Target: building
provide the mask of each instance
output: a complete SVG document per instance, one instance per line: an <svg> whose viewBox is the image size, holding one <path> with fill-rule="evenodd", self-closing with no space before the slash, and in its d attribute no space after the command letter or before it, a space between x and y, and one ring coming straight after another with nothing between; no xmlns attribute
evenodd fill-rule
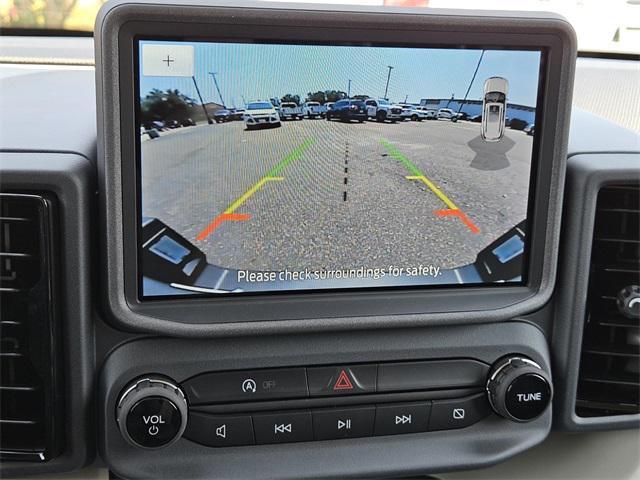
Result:
<svg viewBox="0 0 640 480"><path fill-rule="evenodd" d="M467 100L451 98L449 99L431 99L427 98L420 101L420 105L437 110L441 108L449 108L457 112L462 112L467 113L470 117L482 114L482 100ZM528 124L533 124L535 121L535 107L531 107L519 104L507 103L507 108L506 117L511 120L518 119L525 121Z"/></svg>

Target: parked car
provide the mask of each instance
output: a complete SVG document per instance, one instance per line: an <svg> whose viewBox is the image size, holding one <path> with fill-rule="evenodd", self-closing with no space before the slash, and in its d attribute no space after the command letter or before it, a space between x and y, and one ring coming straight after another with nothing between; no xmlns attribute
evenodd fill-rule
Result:
<svg viewBox="0 0 640 480"><path fill-rule="evenodd" d="M416 111L422 113L423 117L421 118L428 120L436 120L437 118L437 110L424 106L418 106L417 108L416 106Z"/></svg>
<svg viewBox="0 0 640 480"><path fill-rule="evenodd" d="M523 131L530 124L525 120L517 118L513 118L509 124L510 129Z"/></svg>
<svg viewBox="0 0 640 480"><path fill-rule="evenodd" d="M262 101L258 101L249 103L246 108L243 117L246 127L249 130L262 126L270 126L279 127L281 124L280 117L274 106L270 102Z"/></svg>
<svg viewBox="0 0 640 480"><path fill-rule="evenodd" d="M144 134L147 134L150 139L154 139L159 137L160 136L159 132L155 129L154 128L148 129L143 126L141 126L140 131L141 138Z"/></svg>
<svg viewBox="0 0 640 480"><path fill-rule="evenodd" d="M149 130L153 129L159 132L166 130L167 126L166 128L165 122L157 120L153 121L145 122L143 125L145 129Z"/></svg>
<svg viewBox="0 0 640 480"><path fill-rule="evenodd" d="M232 113L230 110L224 109L220 109L215 112L213 117L216 123L222 123L227 122L232 120Z"/></svg>
<svg viewBox="0 0 640 480"><path fill-rule="evenodd" d="M403 108L403 117L410 120L415 121L419 121L436 118L436 111L425 107L408 104L400 104Z"/></svg>
<svg viewBox="0 0 640 480"><path fill-rule="evenodd" d="M392 104L387 100L383 99L369 99L364 102L367 108L367 114L368 118L374 118L379 122L383 122L387 120L391 121L392 123L403 120L402 113L402 108L400 105Z"/></svg>
<svg viewBox="0 0 640 480"><path fill-rule="evenodd" d="M365 102L360 100L341 100L336 102L331 109L327 110L326 115L327 120L338 119L342 121L349 122L352 120L356 120L361 123L367 119L367 115Z"/></svg>
<svg viewBox="0 0 640 480"><path fill-rule="evenodd" d="M310 119L318 117L323 117L326 112L326 108L325 108L318 102L307 102L303 104L303 115Z"/></svg>
<svg viewBox="0 0 640 480"><path fill-rule="evenodd" d="M324 104L325 110L326 108L325 116L327 112L332 109L336 102L328 102Z"/></svg>
<svg viewBox="0 0 640 480"><path fill-rule="evenodd" d="M242 120L242 116L244 115L244 108L235 108L231 110L231 120Z"/></svg>
<svg viewBox="0 0 640 480"><path fill-rule="evenodd" d="M294 119L303 119L303 108L295 103L291 102L285 102L280 105L280 109L279 113L281 120Z"/></svg>
<svg viewBox="0 0 640 480"><path fill-rule="evenodd" d="M181 123L176 120L171 120L166 123L167 128L172 129L180 128L182 126Z"/></svg>
<svg viewBox="0 0 640 480"><path fill-rule="evenodd" d="M527 135L532 136L534 135L535 131L535 124L531 123L533 124L529 124L524 130Z"/></svg>
<svg viewBox="0 0 640 480"><path fill-rule="evenodd" d="M196 125L196 122L191 118L187 118L182 120L181 124L183 127L194 126Z"/></svg>
<svg viewBox="0 0 640 480"><path fill-rule="evenodd" d="M502 138L504 134L506 115L506 106L508 86L507 80L501 77L491 77L486 80L484 85L483 106L482 110L483 114L481 133L482 137L485 141L494 142L498 141ZM511 121L511 128L514 128L513 123L515 119ZM524 124L520 130L526 126L526 121Z"/></svg>
<svg viewBox="0 0 640 480"><path fill-rule="evenodd" d="M480 114L476 115L475 115L471 117L470 117L469 121L477 123L480 123L482 120L482 115Z"/></svg>
<svg viewBox="0 0 640 480"><path fill-rule="evenodd" d="M454 110L447 108L442 108L438 110L437 115L437 119L442 119L449 120L455 123L458 119L458 115Z"/></svg>

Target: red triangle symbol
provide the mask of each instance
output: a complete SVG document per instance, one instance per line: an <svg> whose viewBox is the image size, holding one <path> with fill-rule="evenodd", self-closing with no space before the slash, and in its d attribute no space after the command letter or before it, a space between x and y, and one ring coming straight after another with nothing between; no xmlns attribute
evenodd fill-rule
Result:
<svg viewBox="0 0 640 480"><path fill-rule="evenodd" d="M334 391L339 390L351 390L354 388L352 383L348 375L345 370L341 370L337 380L333 388Z"/></svg>

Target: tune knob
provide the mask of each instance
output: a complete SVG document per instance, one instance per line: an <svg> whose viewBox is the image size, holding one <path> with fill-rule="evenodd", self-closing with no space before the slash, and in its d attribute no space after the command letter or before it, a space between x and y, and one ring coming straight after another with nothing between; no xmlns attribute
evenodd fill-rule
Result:
<svg viewBox="0 0 640 480"><path fill-rule="evenodd" d="M526 357L516 356L511 356L498 361L493 367L489 375L487 386L488 398L493 409L498 415L516 422L525 422L532 421L543 413L549 405L552 395L552 388L549 376L539 365Z"/></svg>
<svg viewBox="0 0 640 480"><path fill-rule="evenodd" d="M159 448L167 446L178 440L186 428L188 412L188 407L186 399L182 391L172 381L159 377L145 377L134 382L124 389L117 406L116 418L121 434L132 445L149 449Z"/></svg>

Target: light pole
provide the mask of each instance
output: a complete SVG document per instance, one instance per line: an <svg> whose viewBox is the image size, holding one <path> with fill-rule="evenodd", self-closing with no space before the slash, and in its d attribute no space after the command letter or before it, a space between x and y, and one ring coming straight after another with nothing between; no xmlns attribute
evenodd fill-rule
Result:
<svg viewBox="0 0 640 480"><path fill-rule="evenodd" d="M390 79L391 71L394 67L392 66L388 66L388 74L385 88L384 99L388 100L387 93L388 95L388 88Z"/></svg>
<svg viewBox="0 0 640 480"><path fill-rule="evenodd" d="M217 72L209 72L209 73L212 77L217 91L220 97L221 101L223 107L226 108L224 100L221 94L219 86L216 78Z"/></svg>
<svg viewBox="0 0 640 480"><path fill-rule="evenodd" d="M352 97L350 96L351 82L352 82L350 78L348 81L348 87L347 98L349 99Z"/></svg>
<svg viewBox="0 0 640 480"><path fill-rule="evenodd" d="M206 108L205 104L203 100L198 86L194 75L192 78L197 94L199 98L206 118L209 125L213 124L213 122Z"/></svg>

